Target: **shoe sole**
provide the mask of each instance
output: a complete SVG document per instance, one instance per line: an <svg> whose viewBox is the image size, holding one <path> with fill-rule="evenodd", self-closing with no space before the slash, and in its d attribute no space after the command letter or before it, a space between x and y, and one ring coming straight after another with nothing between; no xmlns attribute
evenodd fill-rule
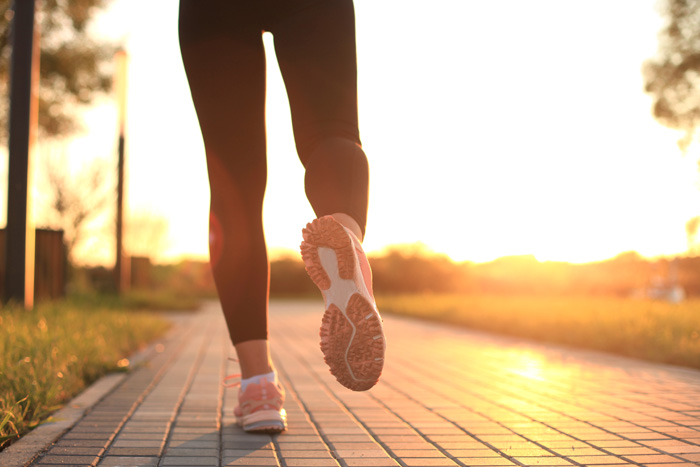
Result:
<svg viewBox="0 0 700 467"><path fill-rule="evenodd" d="M245 431L251 433L265 433L270 434L279 433L286 430L287 426L286 419L286 412L283 410L279 411L275 410L260 410L247 416L237 417L237 424Z"/></svg>
<svg viewBox="0 0 700 467"><path fill-rule="evenodd" d="M320 346L331 372L342 385L354 391L362 391L372 388L377 382L383 369L385 344L381 318L356 266L355 246L345 229L330 216L313 220L303 231L304 239L301 246L302 257L308 274L323 293L327 308L324 314L320 331Z"/></svg>

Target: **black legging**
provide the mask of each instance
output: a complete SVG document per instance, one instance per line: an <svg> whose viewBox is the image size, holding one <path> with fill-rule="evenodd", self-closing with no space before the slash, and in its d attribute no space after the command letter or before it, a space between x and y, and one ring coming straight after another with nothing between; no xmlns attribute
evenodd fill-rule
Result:
<svg viewBox="0 0 700 467"><path fill-rule="evenodd" d="M180 0L179 33L182 56L205 146L211 192L210 221L210 248L211 264L219 296L234 344L253 339L267 339L267 309L269 289L269 267L263 230L262 207L266 181L265 83L265 58L261 32L273 32L276 53L289 98L297 151L305 170L305 192L317 216L343 212L355 219L365 233L368 190L368 164L360 145L357 117L356 62L354 13L352 0Z"/></svg>

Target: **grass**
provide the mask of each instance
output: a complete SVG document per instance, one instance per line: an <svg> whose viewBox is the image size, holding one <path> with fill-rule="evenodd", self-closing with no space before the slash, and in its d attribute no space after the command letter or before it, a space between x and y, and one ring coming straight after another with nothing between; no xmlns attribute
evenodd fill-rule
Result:
<svg viewBox="0 0 700 467"><path fill-rule="evenodd" d="M652 361L700 368L700 299L695 299L676 304L657 301L606 297L563 297L456 295L416 295L378 296L379 309L386 312L455 324L475 329L618 354Z"/></svg>
<svg viewBox="0 0 700 467"><path fill-rule="evenodd" d="M108 372L123 370L129 365L126 356L164 333L170 325L166 320L151 313L121 310L117 299L107 300L102 305L95 297L81 299L39 304L31 311L11 306L0 309L0 449L44 421L56 410L91 383Z"/></svg>
<svg viewBox="0 0 700 467"><path fill-rule="evenodd" d="M95 293L75 294L71 297L71 303L86 308L102 308L120 310L137 310L141 311L145 310L156 311L191 311L195 310L199 307L201 300L193 295L189 294L176 293L166 290L131 290L121 296L113 294L99 294Z"/></svg>

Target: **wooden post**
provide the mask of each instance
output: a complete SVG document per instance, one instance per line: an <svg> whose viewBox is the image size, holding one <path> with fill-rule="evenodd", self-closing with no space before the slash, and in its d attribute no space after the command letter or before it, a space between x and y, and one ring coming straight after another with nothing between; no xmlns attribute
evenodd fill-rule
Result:
<svg viewBox="0 0 700 467"><path fill-rule="evenodd" d="M119 50L115 56L116 64L116 68L115 85L117 97L119 134L118 139L118 176L117 197L116 240L115 277L116 291L120 294L128 288L130 281L129 273L130 269L127 263L128 259L123 249L123 226L124 184L125 142L126 102L127 70L127 53L123 50Z"/></svg>
<svg viewBox="0 0 700 467"><path fill-rule="evenodd" d="M12 50L10 83L8 194L6 254L5 300L20 302L28 309L33 308L34 282L34 227L31 212L31 191L30 187L31 173L31 155L36 134L38 111L39 49L39 30L35 26L35 0L15 0L13 4L12 33Z"/></svg>

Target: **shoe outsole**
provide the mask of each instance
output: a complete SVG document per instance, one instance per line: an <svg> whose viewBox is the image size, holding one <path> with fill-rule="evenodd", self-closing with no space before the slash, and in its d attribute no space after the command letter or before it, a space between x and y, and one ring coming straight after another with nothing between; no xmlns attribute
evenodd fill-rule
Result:
<svg viewBox="0 0 700 467"><path fill-rule="evenodd" d="M343 279L351 280L354 276L355 264L354 247L352 241L341 225L329 217L323 217L310 222L303 231L304 240L301 246L301 251L307 272L316 285L322 290L328 290L331 286L330 278L322 266L318 248L323 247L331 248L335 251L339 276Z"/></svg>
<svg viewBox="0 0 700 467"><path fill-rule="evenodd" d="M337 306L331 304L324 314L320 331L321 342L320 346L331 372L343 386L356 391L368 390L376 384L383 369L383 356L384 350L381 324L371 304L359 294L353 294L350 300L344 315Z"/></svg>
<svg viewBox="0 0 700 467"><path fill-rule="evenodd" d="M270 434L279 433L286 430L287 426L286 419L286 411L283 409L279 411L275 410L261 410L246 416L237 417L237 424L245 431L251 433L265 433Z"/></svg>
<svg viewBox="0 0 700 467"><path fill-rule="evenodd" d="M320 330L320 346L331 372L340 384L352 390L359 391L368 390L376 384L383 369L385 345L381 319L373 302L363 295L357 286L349 288L345 285L346 294L336 303L327 304ZM301 247L302 256L308 274L322 292L328 292L333 285L329 274L324 268L318 248L330 248L335 254L335 266L337 270L332 275L347 280L355 279L356 259L353 241L343 227L330 217L323 217L313 221L303 230L304 240Z"/></svg>
<svg viewBox="0 0 700 467"><path fill-rule="evenodd" d="M258 434L275 434L280 433L286 430L285 426L278 424L261 423L263 422L249 426L243 426L242 428L245 432L249 433Z"/></svg>

